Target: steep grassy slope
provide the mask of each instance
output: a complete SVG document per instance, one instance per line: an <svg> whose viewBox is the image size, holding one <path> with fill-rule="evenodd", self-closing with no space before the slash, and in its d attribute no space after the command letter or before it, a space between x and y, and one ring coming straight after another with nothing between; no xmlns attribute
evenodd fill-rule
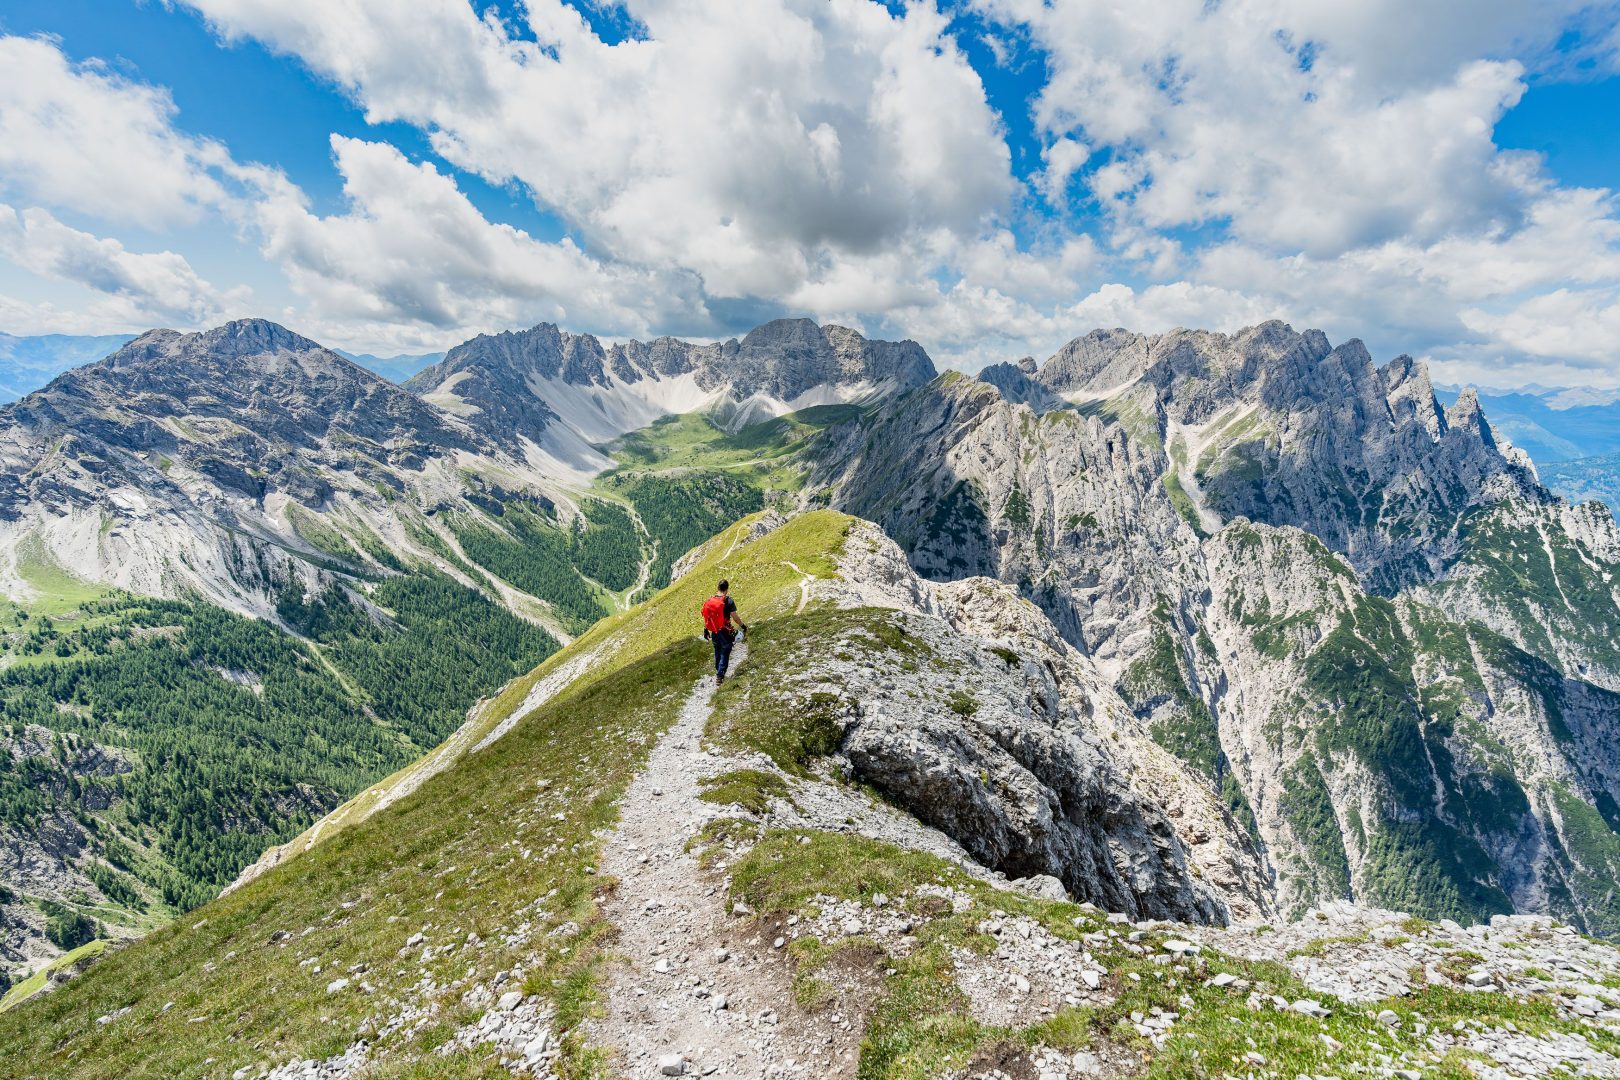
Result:
<svg viewBox="0 0 1620 1080"><path fill-rule="evenodd" d="M615 820L614 802L704 666L704 645L693 636L694 611L718 574L729 575L752 621L765 621L796 607L800 577L784 560L829 574L849 519L824 511L802 517L752 544L738 544L752 524L744 521L716 539L697 570L652 601L604 623L482 709L465 735L481 738L507 721L518 720L486 749L467 753L474 739L459 738L344 808L301 853L192 915L104 959L89 974L0 1016L0 1058L20 1076L181 1076L339 1053L359 1036L399 1052L377 1075L417 1074L402 1063L445 1041L470 1014L458 1002L470 979L488 980L542 942L546 961L509 977L555 1004L557 1030L568 1030L588 999L591 969L606 929L595 915L595 833ZM582 655L592 660L562 692L529 713L523 706L535 684ZM491 1067L481 1053L435 1059L436 1075L482 1075ZM383 1038L374 1027L409 1009L412 1021ZM382 795L408 787L412 793L387 802ZM446 755L452 763L422 779ZM95 1021L128 1008L110 1023Z"/></svg>
<svg viewBox="0 0 1620 1080"><path fill-rule="evenodd" d="M489 480L490 497L421 525L420 537L446 541L437 528L447 529L464 557L463 568L474 575L485 573L543 604L558 627L571 635L669 584L671 567L680 556L742 517L791 498L804 484L804 453L825 428L857 418L862 411L854 406L818 406L728 433L703 412L669 416L618 439L607 447L616 465L570 496L580 515L573 518L548 500L523 500Z"/></svg>

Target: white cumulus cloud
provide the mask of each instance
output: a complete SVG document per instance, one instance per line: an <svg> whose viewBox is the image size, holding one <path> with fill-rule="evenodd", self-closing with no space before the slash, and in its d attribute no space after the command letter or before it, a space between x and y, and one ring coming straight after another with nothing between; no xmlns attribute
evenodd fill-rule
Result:
<svg viewBox="0 0 1620 1080"><path fill-rule="evenodd" d="M283 267L305 306L299 316L317 327L405 348L454 336L549 321L568 326L611 327L623 332L650 333L665 324L690 324L704 317L693 277L676 272L660 273L599 263L569 241L543 242L512 226L489 222L447 176L430 163L413 163L392 145L333 136L335 164L343 176L347 213L324 216L311 212L300 190L287 183L267 194L255 213L265 255Z"/></svg>
<svg viewBox="0 0 1620 1080"><path fill-rule="evenodd" d="M1519 377L1620 383L1610 343L1620 280L1620 212L1613 191L1562 186L1537 155L1499 148L1494 128L1535 81L1616 69L1620 2L1583 0L1222 0L961 0L978 18L930 0L895 7L870 0L626 0L618 8L635 32L610 43L563 0L530 0L510 14L462 0L181 0L228 42L251 39L301 64L354 100L372 123L413 125L433 152L419 161L383 139L332 136L332 163L344 183L340 207L318 206L276 168L237 161L223 144L186 133L168 92L96 62L74 63L49 39L0 37L0 64L26 75L0 83L0 197L14 205L0 255L44 278L82 282L102 308L204 318L239 295L200 280L183 245L149 255L124 230L221 229L285 277L278 316L343 346L440 348L469 333L547 320L609 336L720 333L778 314L807 314L922 341L940 361L970 368L1028 353L1041 357L1094 326L1233 328L1273 316L1437 360L1443 375L1496 369ZM566 231L555 240L485 217L467 194L469 174L530 198ZM991 43L997 65L1045 77L1027 104L1000 95L998 115L956 34ZM82 320L47 304L10 302L18 318ZM1007 129L1032 148L1015 176Z"/></svg>
<svg viewBox="0 0 1620 1080"><path fill-rule="evenodd" d="M677 265L698 273L711 296L784 297L809 284L842 255L876 252L937 228L969 238L1014 195L1008 151L978 76L947 32L947 19L926 3L897 15L867 0L757 0L748 4L633 2L626 7L647 31L643 38L607 45L561 0L536 0L526 8L535 41L513 33L492 16L480 18L464 0L428 0L404 6L387 0L187 0L228 37L251 36L292 55L348 90L375 121L405 121L425 129L446 161L497 182L521 182L542 205L561 214L593 251L637 265Z"/></svg>
<svg viewBox="0 0 1620 1080"><path fill-rule="evenodd" d="M241 306L247 299L244 289L223 293L201 278L182 255L169 251L141 253L128 251L120 241L96 236L68 226L38 207L20 212L0 202L0 255L40 276L82 286L107 298L98 311L103 322L132 326L155 324L195 327L222 320L232 308Z"/></svg>
<svg viewBox="0 0 1620 1080"><path fill-rule="evenodd" d="M158 227L195 222L233 203L240 183L252 180L257 171L237 165L221 143L188 135L174 128L175 106L167 90L121 77L97 62L73 64L50 39L0 36L0 168L0 192L18 201L82 212L108 222Z"/></svg>

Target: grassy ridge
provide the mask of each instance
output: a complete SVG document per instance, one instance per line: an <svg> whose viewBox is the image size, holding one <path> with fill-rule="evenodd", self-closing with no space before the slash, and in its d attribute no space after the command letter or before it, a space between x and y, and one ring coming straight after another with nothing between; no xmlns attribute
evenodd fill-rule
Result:
<svg viewBox="0 0 1620 1080"><path fill-rule="evenodd" d="M488 728L510 717L536 679L585 651L599 657L588 673L485 750L467 755L394 805L329 831L322 842L183 920L107 957L86 976L0 1016L0 1058L16 1076L167 1076L216 1072L338 1053L410 995L425 969L439 988L421 999L440 1010L430 1025L380 1041L386 1058L377 1075L423 1075L404 1065L446 1040L472 1015L458 1003L469 976L488 980L542 940L546 961L526 972L524 987L556 1001L562 1029L576 1021L589 998L590 974L606 928L595 908L597 833L616 821L616 800L704 667L695 612L718 574L730 575L750 620L760 622L795 608L800 577L783 560L829 576L850 520L827 511L803 516L758 540L746 543L747 521L716 538L698 571L648 602L600 625L483 710ZM480 1054L434 1058L434 1076L483 1076L491 1066ZM400 952L418 930L450 951L421 963L419 947ZM505 936L527 922L533 932L510 946ZM326 985L341 976L352 985L329 994ZM469 933L477 934L484 947L464 947ZM96 1017L131 1010L106 1025Z"/></svg>
<svg viewBox="0 0 1620 1080"><path fill-rule="evenodd" d="M650 590L669 584L671 567L683 554L741 517L786 500L802 490L807 474L804 451L829 427L858 420L863 410L851 405L815 406L729 433L699 413L668 416L643 429L624 435L606 448L618 465L596 479L593 490L607 497L624 499L634 506L657 549L648 573Z"/></svg>
<svg viewBox="0 0 1620 1080"><path fill-rule="evenodd" d="M18 1076L151 1077L213 1073L339 1053L364 1033L367 1019L385 1020L426 972L443 990L418 999L441 1013L425 1030L382 1045L415 1057L448 1038L468 1016L452 983L510 969L535 938L546 941L547 961L526 973L526 988L568 1004L563 992L592 960L603 929L594 901L595 832L616 820L615 801L656 738L673 719L702 657L700 648L689 641L561 696L494 746L425 784L417 793L164 930L109 956L79 980L0 1016L0 1056ZM470 1054L444 1062L440 1076L482 1076L486 1065ZM421 962L421 947L400 952L417 931L448 952ZM536 931L510 947L506 936L527 921ZM328 993L328 983L346 976L353 985ZM131 1011L106 1025L95 1019L126 1008ZM548 932L570 921L577 929L550 938ZM472 933L488 947L465 947Z"/></svg>

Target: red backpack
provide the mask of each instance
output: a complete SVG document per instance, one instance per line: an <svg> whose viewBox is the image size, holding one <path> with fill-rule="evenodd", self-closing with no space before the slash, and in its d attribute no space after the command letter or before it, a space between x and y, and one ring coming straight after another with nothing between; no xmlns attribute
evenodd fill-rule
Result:
<svg viewBox="0 0 1620 1080"><path fill-rule="evenodd" d="M725 597L717 594L711 597L704 602L701 609L701 613L705 628L710 633L717 633L725 629L727 620L725 611L726 603Z"/></svg>

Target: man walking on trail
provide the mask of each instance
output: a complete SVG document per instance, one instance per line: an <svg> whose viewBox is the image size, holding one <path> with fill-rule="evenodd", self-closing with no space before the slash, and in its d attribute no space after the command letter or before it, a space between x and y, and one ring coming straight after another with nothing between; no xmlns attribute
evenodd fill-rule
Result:
<svg viewBox="0 0 1620 1080"><path fill-rule="evenodd" d="M733 628L733 623L746 634L747 626L737 614L736 603L728 596L729 583L726 579L718 583L718 593L704 602L701 609L705 636L710 639L714 647L716 675L716 684L723 683L727 673L730 657L736 634Z"/></svg>

